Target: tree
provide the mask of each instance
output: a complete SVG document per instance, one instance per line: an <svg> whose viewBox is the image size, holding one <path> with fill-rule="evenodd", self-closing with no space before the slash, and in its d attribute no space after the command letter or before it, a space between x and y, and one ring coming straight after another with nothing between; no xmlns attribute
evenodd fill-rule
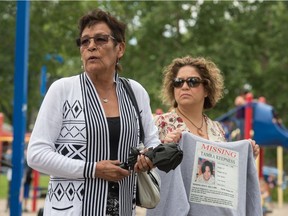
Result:
<svg viewBox="0 0 288 216"><path fill-rule="evenodd" d="M150 95L152 111L158 107L169 108L163 106L159 97L162 81L162 70L173 58L187 55L208 57L214 61L222 71L225 77L225 96L213 111L208 114L214 118L234 107L233 100L244 84L249 83L255 96L265 96L268 102L272 104L283 119L284 123L288 121L285 113L287 108L286 95L288 85L274 85L280 81L285 83L288 78L286 74L288 59L286 55L287 46L286 41L288 30L282 27L287 24L287 2L272 2L214 1L169 1L165 2L149 1L99 1L95 2L83 1L32 1L30 11L29 81L28 112L28 125L33 124L42 99L39 92L40 70L43 65L47 65L49 77L47 87L55 80L61 77L74 75L81 72L81 64L79 51L75 44L75 40L78 36L77 24L79 17L89 10L98 7L111 12L127 24L126 42L127 46L125 55L121 61L124 70L122 76L133 78L142 83ZM0 54L0 85L5 87L0 90L0 110L5 113L11 123L12 119L14 60L14 52L15 30L16 2L0 2L1 35ZM64 63L45 59L46 54L57 54L63 57Z"/></svg>

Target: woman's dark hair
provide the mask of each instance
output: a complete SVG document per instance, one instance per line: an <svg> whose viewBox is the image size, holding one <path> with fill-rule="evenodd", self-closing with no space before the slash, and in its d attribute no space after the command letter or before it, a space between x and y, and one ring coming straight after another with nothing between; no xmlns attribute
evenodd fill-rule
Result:
<svg viewBox="0 0 288 216"><path fill-rule="evenodd" d="M103 22L107 24L111 31L111 35L115 38L114 42L115 46L119 43L124 42L125 44L125 36L126 24L122 22L108 12L106 12L100 9L96 9L94 10L89 12L85 15L80 18L78 26L79 32L79 37L80 39L83 32L83 31L86 27L90 27L98 23ZM117 63L116 68L117 71L121 70L121 68L119 64L118 65ZM79 39L76 40L79 41Z"/></svg>
<svg viewBox="0 0 288 216"><path fill-rule="evenodd" d="M206 166L208 166L210 169L211 174L213 174L213 166L211 162L209 161L205 161L203 164L202 162L201 171L203 174L205 171Z"/></svg>

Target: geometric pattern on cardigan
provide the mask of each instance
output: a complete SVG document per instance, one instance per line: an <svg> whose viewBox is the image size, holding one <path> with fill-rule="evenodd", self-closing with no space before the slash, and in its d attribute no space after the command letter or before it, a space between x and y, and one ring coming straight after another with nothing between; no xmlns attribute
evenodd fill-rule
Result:
<svg viewBox="0 0 288 216"><path fill-rule="evenodd" d="M66 143L68 144L60 143L55 143L56 151L61 154L70 158L74 159L78 159L85 160L86 148L86 143L81 145L80 143L74 144Z"/></svg>
<svg viewBox="0 0 288 216"><path fill-rule="evenodd" d="M84 119L77 119L83 111L83 109L78 99L71 103L66 99L63 106L63 124L60 133L60 135L55 143L56 151L61 154L65 156L73 159L77 159L86 160L86 125Z"/></svg>
<svg viewBox="0 0 288 216"><path fill-rule="evenodd" d="M79 101L80 100L76 100L72 106L71 106L67 100L66 100L63 106L63 111L64 111L63 115L65 119L70 112L71 112L75 119L77 118L82 111L83 110L81 105Z"/></svg>
<svg viewBox="0 0 288 216"><path fill-rule="evenodd" d="M62 199L67 197L68 200L71 201L77 198L78 200L82 201L84 192L84 185L82 182L76 190L72 182L70 182L64 189L64 186L60 183L58 183L55 188L52 188L52 184L51 183L49 188L48 195L50 202L53 198L53 197L57 199L57 201L61 201Z"/></svg>
<svg viewBox="0 0 288 216"><path fill-rule="evenodd" d="M84 134L82 134L86 132L85 127L84 120L82 125L75 126L77 125L75 125L71 127L71 125L68 125L72 128L68 129L70 128L64 125L61 129L60 136L60 137L71 138L77 138L77 136L81 136L81 138L84 138ZM71 124L73 124L73 121L70 121Z"/></svg>

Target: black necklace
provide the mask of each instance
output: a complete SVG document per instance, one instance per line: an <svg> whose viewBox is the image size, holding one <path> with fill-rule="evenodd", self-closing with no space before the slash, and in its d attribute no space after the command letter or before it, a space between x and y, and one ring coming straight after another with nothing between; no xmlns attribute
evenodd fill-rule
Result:
<svg viewBox="0 0 288 216"><path fill-rule="evenodd" d="M180 111L181 110L177 108L178 112L190 122L197 130L198 135L201 135L199 136L204 137L204 134L202 129L204 121L204 118L202 114L202 120L201 125L202 126L198 127L185 115Z"/></svg>

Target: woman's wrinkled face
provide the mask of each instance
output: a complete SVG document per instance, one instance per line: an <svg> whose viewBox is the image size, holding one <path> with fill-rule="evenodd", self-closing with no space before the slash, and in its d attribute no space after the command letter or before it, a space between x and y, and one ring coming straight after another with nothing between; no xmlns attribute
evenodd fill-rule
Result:
<svg viewBox="0 0 288 216"><path fill-rule="evenodd" d="M178 104L178 106L185 105L195 105L199 104L203 106L205 97L207 96L203 83L200 83L198 86L197 84L193 86L188 84L189 80L192 82L191 80L202 80L201 76L195 68L196 67L188 66L188 65L181 68L180 68L175 78L179 80L186 80L186 82L183 82L183 85L178 87L174 87L174 95L175 99Z"/></svg>
<svg viewBox="0 0 288 216"><path fill-rule="evenodd" d="M101 22L91 26L85 28L82 33L80 40L80 50L82 63L85 71L89 73L113 72L115 71L115 67L117 60L123 56L124 52L123 44L119 43L115 46L115 40L112 34L110 29L106 23Z"/></svg>

